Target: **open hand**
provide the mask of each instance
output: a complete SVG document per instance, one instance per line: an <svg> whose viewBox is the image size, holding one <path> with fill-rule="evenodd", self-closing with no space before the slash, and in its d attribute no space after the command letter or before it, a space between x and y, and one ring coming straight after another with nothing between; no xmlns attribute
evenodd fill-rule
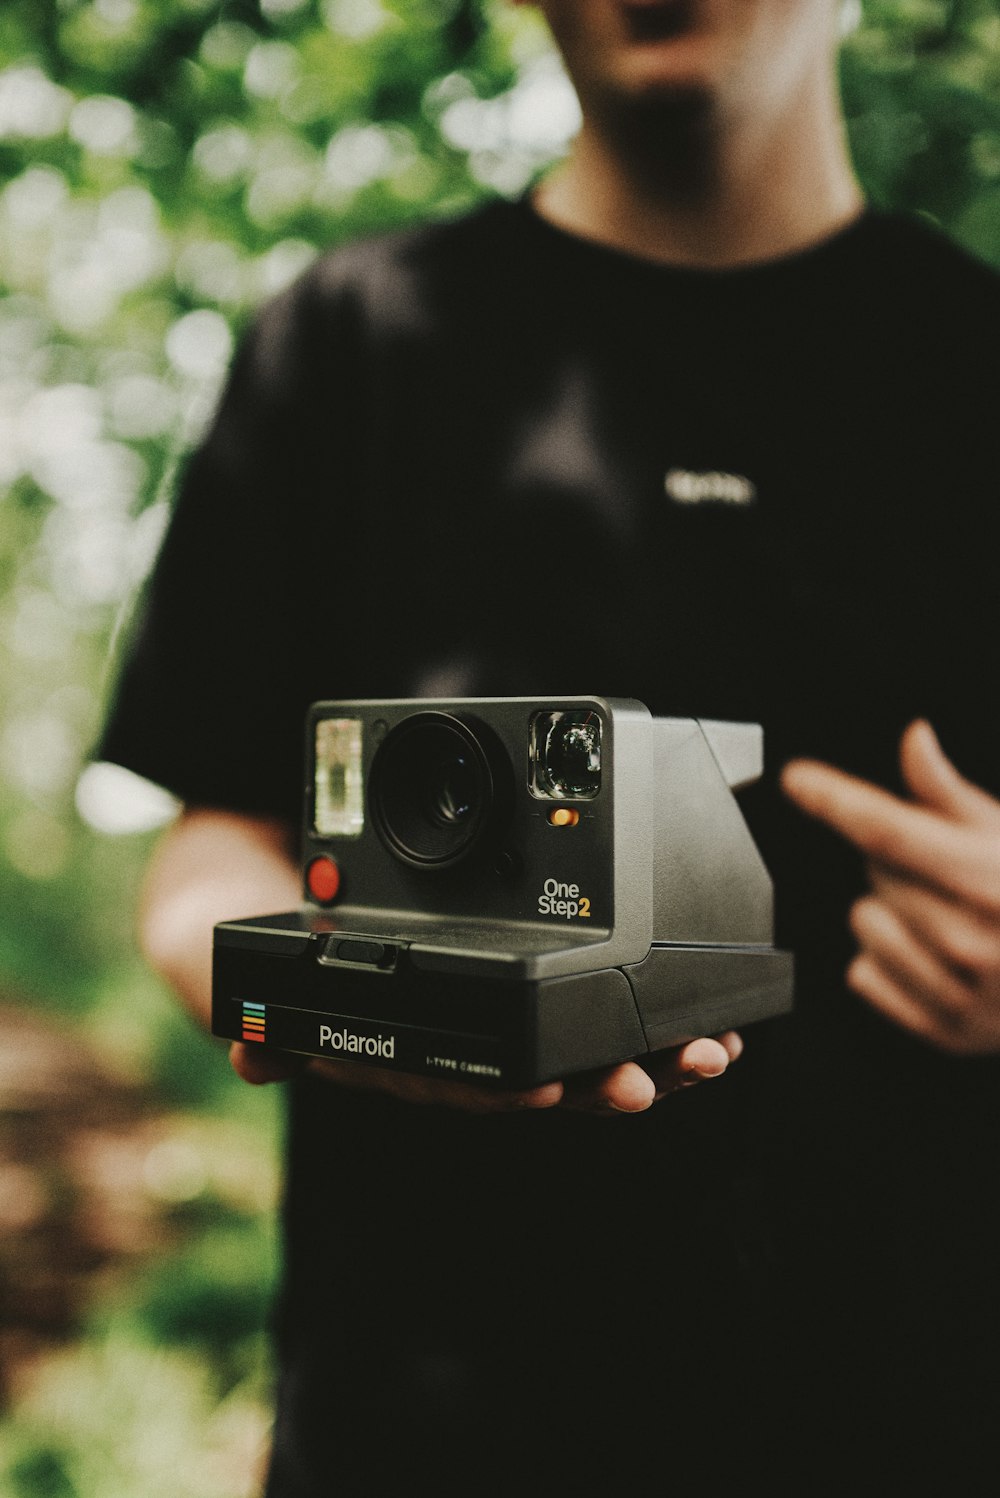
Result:
<svg viewBox="0 0 1000 1498"><path fill-rule="evenodd" d="M900 766L912 800L901 799L860 779L815 761L795 760L783 770L782 788L802 810L826 823L867 855L871 891L854 905L849 919L860 948L847 973L848 985L889 1018L947 1052L964 1055L1000 1053L1000 802L964 778L945 755L930 725L920 719L909 726L900 742Z"/></svg>
<svg viewBox="0 0 1000 1498"><path fill-rule="evenodd" d="M233 1067L244 1080L257 1084L283 1080L306 1071L352 1089L382 1092L412 1104L434 1104L472 1113L498 1113L558 1107L610 1117L642 1112L667 1095L722 1074L743 1051L742 1039L731 1030L715 1038L698 1038L681 1047L656 1053L643 1059L557 1081L525 1091L511 1092L415 1075L350 1062L289 1057L235 1042L229 1051Z"/></svg>

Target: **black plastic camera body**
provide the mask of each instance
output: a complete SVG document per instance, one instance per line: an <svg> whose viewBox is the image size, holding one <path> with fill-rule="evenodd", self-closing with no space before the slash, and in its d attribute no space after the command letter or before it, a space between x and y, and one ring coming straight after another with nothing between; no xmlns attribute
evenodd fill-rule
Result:
<svg viewBox="0 0 1000 1498"><path fill-rule="evenodd" d="M520 1088L648 1053L782 1013L792 1004L793 958L772 945L772 884L733 792L762 773L762 733L756 725L653 717L639 701L597 697L320 702L308 712L303 838L304 904L292 912L226 921L214 928L213 1033L287 1051L508 1088Z"/></svg>

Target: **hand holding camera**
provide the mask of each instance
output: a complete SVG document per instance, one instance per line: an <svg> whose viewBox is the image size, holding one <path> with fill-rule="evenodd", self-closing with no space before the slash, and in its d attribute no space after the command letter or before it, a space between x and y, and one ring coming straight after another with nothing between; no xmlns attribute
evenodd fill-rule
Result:
<svg viewBox="0 0 1000 1498"><path fill-rule="evenodd" d="M461 1112L509 1113L558 1107L610 1116L640 1113L668 1095L719 1076L742 1054L743 1041L736 1031L728 1031L714 1038L702 1037L678 1048L665 1050L648 1058L642 1065L631 1062L547 1084L526 1091L507 1093L468 1084L442 1081L377 1067L358 1067L345 1063L295 1057L236 1041L230 1047L231 1064L243 1080L254 1086L288 1080L306 1070L339 1085L385 1093L410 1104L448 1107Z"/></svg>

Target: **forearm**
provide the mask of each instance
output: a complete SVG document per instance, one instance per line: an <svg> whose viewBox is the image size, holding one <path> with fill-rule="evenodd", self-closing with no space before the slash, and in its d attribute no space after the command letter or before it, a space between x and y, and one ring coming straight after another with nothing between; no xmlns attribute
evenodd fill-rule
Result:
<svg viewBox="0 0 1000 1498"><path fill-rule="evenodd" d="M205 807L186 810L161 840L153 856L143 886L139 916L139 933L143 952L152 967L166 980L202 1025L210 1024L212 928L220 920L294 908L301 898L292 831L284 822L249 817Z"/></svg>

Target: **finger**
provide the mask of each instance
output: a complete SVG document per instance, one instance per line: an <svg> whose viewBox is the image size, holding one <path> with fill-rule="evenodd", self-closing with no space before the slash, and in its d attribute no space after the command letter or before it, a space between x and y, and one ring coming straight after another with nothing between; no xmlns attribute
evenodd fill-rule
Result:
<svg viewBox="0 0 1000 1498"><path fill-rule="evenodd" d="M730 1063L734 1062L740 1058L744 1050L744 1042L740 1034L735 1031L728 1031L714 1037L725 1049Z"/></svg>
<svg viewBox="0 0 1000 1498"><path fill-rule="evenodd" d="M882 789L832 767L812 761L800 760L787 764L780 779L784 791L804 812L821 820L877 862L927 881L986 907L1000 901L997 889L995 838L986 839L924 807L905 802Z"/></svg>
<svg viewBox="0 0 1000 1498"><path fill-rule="evenodd" d="M902 738L900 748L900 763L905 782L916 798L926 806L956 820L1000 829L1000 802L961 775L944 752L931 725L923 720L917 720L909 725Z"/></svg>
<svg viewBox="0 0 1000 1498"><path fill-rule="evenodd" d="M967 1034L962 1026L943 1017L940 1012L929 1010L915 999L869 954L860 954L849 966L846 976L848 985L878 1011L894 1023L943 1050L955 1054L971 1054L982 1048L973 1034Z"/></svg>
<svg viewBox="0 0 1000 1498"><path fill-rule="evenodd" d="M869 872L873 892L906 923L920 941L933 952L940 961L962 980L975 988L1000 972L1000 932L994 919L978 917L974 912L923 884L909 880L875 865Z"/></svg>
<svg viewBox="0 0 1000 1498"><path fill-rule="evenodd" d="M587 1072L567 1079L562 1104L565 1109L600 1114L633 1114L646 1111L656 1099L656 1089L652 1079L644 1068L635 1062L626 1062L619 1066Z"/></svg>
<svg viewBox="0 0 1000 1498"><path fill-rule="evenodd" d="M742 1039L736 1032L730 1031L713 1038L699 1038L676 1050L655 1053L643 1060L642 1065L655 1082L657 1100L672 1093L721 1076L742 1053L743 1047Z"/></svg>
<svg viewBox="0 0 1000 1498"><path fill-rule="evenodd" d="M743 1049L743 1039L733 1030L713 1038L700 1038L683 1046L660 1051L614 1068L590 1072L567 1080L563 1106L572 1110L606 1114L625 1114L641 1112L669 1094L722 1075L731 1063L738 1059Z"/></svg>
<svg viewBox="0 0 1000 1498"><path fill-rule="evenodd" d="M851 926L865 955L874 958L879 966L913 1000L930 1011L936 1012L944 1022L956 1025L963 1023L971 1006L975 1003L975 994L961 978L920 941L914 932L891 907L876 897L868 897L857 902L851 910Z"/></svg>

